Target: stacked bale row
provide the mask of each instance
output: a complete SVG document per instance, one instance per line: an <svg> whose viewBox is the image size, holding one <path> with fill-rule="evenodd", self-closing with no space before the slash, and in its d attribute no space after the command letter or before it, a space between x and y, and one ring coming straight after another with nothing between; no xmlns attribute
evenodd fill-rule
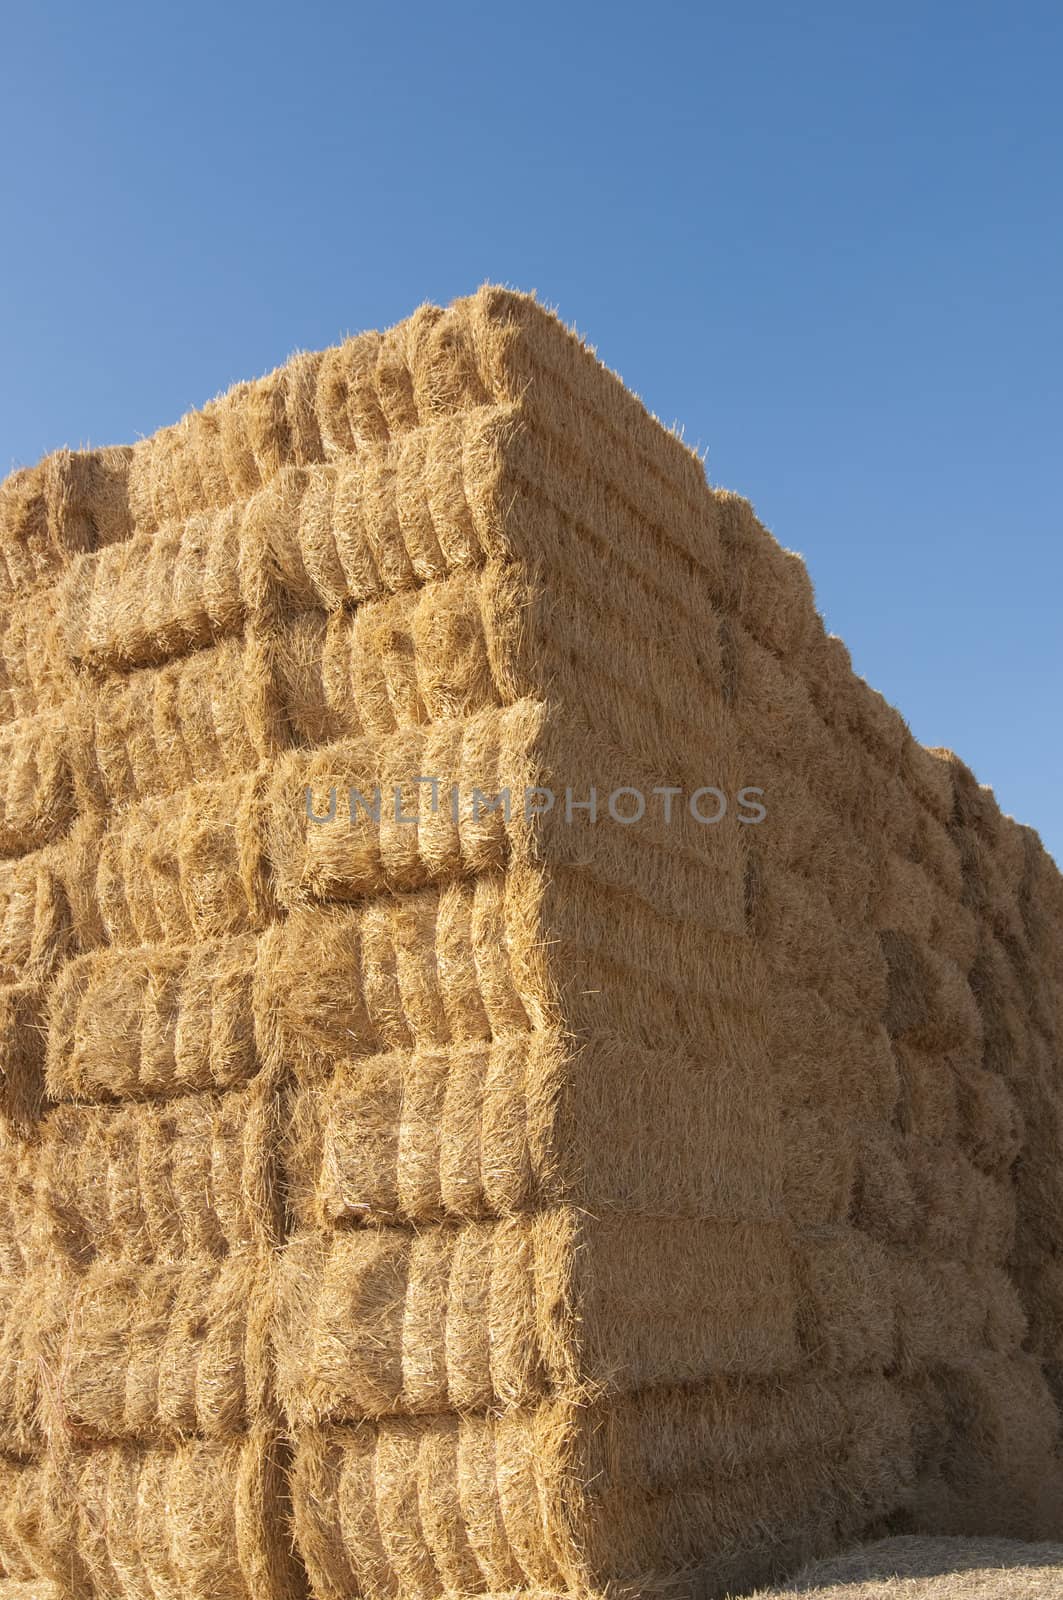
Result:
<svg viewBox="0 0 1063 1600"><path fill-rule="evenodd" d="M521 296L487 292L286 367L129 450L52 458L2 487L0 689L7 756L0 822L0 1101L3 1111L0 1557L11 1580L52 1579L68 1594L346 1597L636 1589L722 1592L888 1522L1031 1532L1055 1514L1060 1343L1058 878L1031 834L1002 818L960 765L923 751L822 630L804 570L558 325ZM699 823L685 797L703 786L764 791L765 821ZM658 796L636 826L609 817L604 797L623 787ZM559 797L548 811L523 805L531 788Z"/></svg>

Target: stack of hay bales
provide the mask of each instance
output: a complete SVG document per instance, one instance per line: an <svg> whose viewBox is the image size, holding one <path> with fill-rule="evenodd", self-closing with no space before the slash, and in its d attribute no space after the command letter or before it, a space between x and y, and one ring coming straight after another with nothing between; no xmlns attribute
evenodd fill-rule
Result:
<svg viewBox="0 0 1063 1600"><path fill-rule="evenodd" d="M922 749L822 628L805 571L558 323L525 297L487 289L244 386L132 449L52 456L0 490L0 691L6 723L0 834L0 1250L0 1562L11 1581L54 1581L63 1595L434 1599L443 1594L723 1593L883 1528L1058 1533L1063 1213L1059 957L1063 885L1034 835L1003 817L958 761ZM735 801L761 790L764 820Z"/></svg>

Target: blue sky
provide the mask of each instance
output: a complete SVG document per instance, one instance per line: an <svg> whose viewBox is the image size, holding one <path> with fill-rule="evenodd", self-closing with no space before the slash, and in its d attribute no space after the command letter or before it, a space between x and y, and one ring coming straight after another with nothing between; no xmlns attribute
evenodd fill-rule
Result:
<svg viewBox="0 0 1063 1600"><path fill-rule="evenodd" d="M923 742L953 746L1063 861L1063 761L1058 734L1063 657L1060 463L1063 260L1063 8L1053 4L731 5L289 5L75 6L45 2L5 14L0 292L0 470L61 445L129 441L300 349L400 319L422 300L445 301L489 279L536 291L582 331L656 413L706 452L710 480L747 494L780 541L806 555L827 622L848 641L856 668L900 707Z"/></svg>

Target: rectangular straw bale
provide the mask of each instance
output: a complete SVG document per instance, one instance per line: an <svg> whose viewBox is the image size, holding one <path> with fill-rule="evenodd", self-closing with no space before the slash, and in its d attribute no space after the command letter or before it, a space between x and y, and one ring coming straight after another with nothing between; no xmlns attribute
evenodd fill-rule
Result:
<svg viewBox="0 0 1063 1600"><path fill-rule="evenodd" d="M301 1591L284 1518L276 1514L282 1492L283 1446L268 1430L257 1431L242 1441L189 1441L169 1450L119 1442L47 1457L40 1464L3 1468L0 1477L0 1556L12 1577L55 1581L70 1600L88 1600L101 1594L175 1600L259 1600L264 1595L293 1600Z"/></svg>
<svg viewBox="0 0 1063 1600"><path fill-rule="evenodd" d="M1063 1475L1055 1449L1056 1421L1039 1363L1027 1356L986 1354L937 1365L914 1387L918 1478L911 1523L916 1532L993 1535L1015 1538L1048 1537L1058 1525L1058 1510L1063 1492Z"/></svg>
<svg viewBox="0 0 1063 1600"><path fill-rule="evenodd" d="M0 986L0 1123L14 1130L29 1131L40 1116L44 1087L45 1032L43 992L40 983L29 983Z"/></svg>
<svg viewBox="0 0 1063 1600"><path fill-rule="evenodd" d="M761 864L779 867L812 883L828 900L833 915L849 922L866 919L879 888L881 852L850 831L837 811L832 810L795 764L772 751L765 754L758 738L760 723L743 717L742 732L747 754L743 769L743 787L752 777L763 792L763 799L770 821L757 824L752 835L751 855L756 858L758 877L749 881L751 909L755 913Z"/></svg>
<svg viewBox="0 0 1063 1600"><path fill-rule="evenodd" d="M47 1254L85 1266L98 1258L142 1262L222 1259L239 1252L266 1251L277 1242L281 1229L276 1169L278 1107L274 1090L260 1080L246 1088L223 1093L184 1094L170 1100L97 1105L57 1105L50 1111L41 1133L34 1206Z"/></svg>
<svg viewBox="0 0 1063 1600"><path fill-rule="evenodd" d="M23 1138L18 1132L0 1123L0 1277L12 1282L20 1281L39 1260L44 1242L35 1198L38 1178L38 1145L34 1136Z"/></svg>
<svg viewBox="0 0 1063 1600"><path fill-rule="evenodd" d="M0 723L9 724L37 715L48 715L60 707L70 691L71 682L52 590L11 605L0 613Z"/></svg>
<svg viewBox="0 0 1063 1600"><path fill-rule="evenodd" d="M131 527L127 488L128 472L133 451L126 446L84 451L58 450L35 466L13 474L0 488L0 599L9 603L15 596L37 590L78 554L128 537Z"/></svg>
<svg viewBox="0 0 1063 1600"><path fill-rule="evenodd" d="M756 932L770 968L781 984L813 986L836 1012L856 1017L877 1017L882 1011L886 997L886 962L880 945L871 928L855 927L834 916L825 894L804 878L766 863L757 886Z"/></svg>
<svg viewBox="0 0 1063 1600"><path fill-rule="evenodd" d="M65 966L51 992L48 1025L47 1085L53 1099L141 1098L193 1089L230 1088L248 1080L258 1069L252 997L257 942L245 935L190 946L151 945L130 949L102 949L76 959Z"/></svg>
<svg viewBox="0 0 1063 1600"><path fill-rule="evenodd" d="M279 763L271 786L267 848L283 904L294 906L315 900L359 898L389 889L412 889L439 879L503 869L509 857L513 832L521 828L525 788L533 782L527 754L542 725L542 708L530 701L509 708L404 731L390 738L354 742L311 753L296 752ZM474 815L474 788L490 801L507 786L519 799L508 824L503 811L478 804ZM440 780L434 811L431 791L413 782L420 774ZM352 788L370 807L380 786L380 817L373 816L359 800L348 803ZM335 801L335 815L331 821L315 822L307 814L306 790L310 789L315 817L328 817ZM451 788L458 785L457 807L451 807Z"/></svg>
<svg viewBox="0 0 1063 1600"><path fill-rule="evenodd" d="M899 1113L901 1131L952 1146L959 1140L964 1098L964 1084L969 1072L980 1074L982 1070L960 1052L939 1053L921 1050L898 1038L893 1043L893 1054L897 1064L900 1082Z"/></svg>
<svg viewBox="0 0 1063 1600"><path fill-rule="evenodd" d="M0 856L23 855L59 838L71 825L76 810L69 747L65 724L57 717L24 719L0 729Z"/></svg>
<svg viewBox="0 0 1063 1600"><path fill-rule="evenodd" d="M422 1230L360 1229L294 1239L286 1248L280 1269L276 1334L278 1392L294 1425L401 1412L468 1411L529 1404L545 1392L630 1391L641 1385L690 1382L716 1372L759 1374L791 1370L798 1365L792 1247L778 1225L633 1219L593 1222L565 1208L526 1218ZM770 1315L751 1319L752 1305L770 1306ZM668 1324L661 1326L661 1305L669 1306Z"/></svg>
<svg viewBox="0 0 1063 1600"><path fill-rule="evenodd" d="M159 664L242 629L248 605L241 583L243 508L237 505L197 514L182 522L170 523L156 533L139 533L126 542L76 559L58 587L56 604L67 661L76 668L112 671Z"/></svg>
<svg viewBox="0 0 1063 1600"><path fill-rule="evenodd" d="M918 1048L946 1050L978 1045L982 1040L983 1021L966 973L953 962L926 944L918 944L905 934L892 929L879 934L887 971L887 996L882 1018L891 1037L901 1036Z"/></svg>
<svg viewBox="0 0 1063 1600"><path fill-rule="evenodd" d="M834 1012L818 992L807 987L772 990L765 1020L767 1071L784 1107L817 1109L837 1119L839 1124L890 1120L897 1105L900 1091L898 1069L890 1039L884 1027Z"/></svg>
<svg viewBox="0 0 1063 1600"><path fill-rule="evenodd" d="M304 1225L357 1221L471 1220L519 1214L566 1200L600 1213L609 1210L751 1220L777 1214L777 1141L772 1112L755 1071L722 1061L709 1049L702 1055L646 1049L619 1035L600 1035L574 1046L552 1029L339 1062L328 1081L299 1089L284 1117L289 1128L287 1166L295 1214ZM652 1122L658 1135L650 1146L636 1130Z"/></svg>
<svg viewBox="0 0 1063 1600"><path fill-rule="evenodd" d="M47 1377L42 1421L52 1440L179 1439L185 1437L232 1438L262 1419L267 1400L265 1321L269 1259L239 1252L218 1261L191 1261L150 1265L119 1261L94 1261L83 1273L69 1270L58 1272L38 1320L37 1344Z"/></svg>
<svg viewBox="0 0 1063 1600"><path fill-rule="evenodd" d="M1017 1350L1025 1337L1026 1323L1017 1288L1002 1268L903 1252L891 1256L890 1269L896 1317L897 1364L906 1373L923 1373L942 1361L959 1360L991 1352L1002 1354Z"/></svg>
<svg viewBox="0 0 1063 1600"><path fill-rule="evenodd" d="M22 1270L15 1276L0 1276L0 1453L18 1458L30 1457L40 1450L43 1440L39 1417L42 1394L42 1363L44 1355L37 1329L41 1288L39 1272Z"/></svg>
<svg viewBox="0 0 1063 1600"><path fill-rule="evenodd" d="M65 839L25 856L0 860L0 983L16 984L47 979L80 950L92 949L103 942L104 935L95 889L95 863L100 847L100 827L94 820L80 819Z"/></svg>
<svg viewBox="0 0 1063 1600"><path fill-rule="evenodd" d="M127 802L161 792L171 793L195 782L251 770L265 751L265 730L245 675L245 651L240 639L226 639L162 667L141 669L101 679L81 678L71 708L73 766L80 806L105 813Z"/></svg>
<svg viewBox="0 0 1063 1600"><path fill-rule="evenodd" d="M799 1312L802 1346L815 1370L833 1373L857 1372L880 1373L891 1365L896 1335L888 1259L882 1247L852 1227L843 1224L805 1229L800 1235L799 1260L800 1305Z"/></svg>
<svg viewBox="0 0 1063 1600"><path fill-rule="evenodd" d="M904 748L904 763L906 779L915 794L946 829L952 818L954 799L952 775L948 764L942 757L942 752L922 745L913 738L906 741Z"/></svg>
<svg viewBox="0 0 1063 1600"><path fill-rule="evenodd" d="M109 942L117 946L216 939L264 928L274 908L265 855L266 816L264 780L253 774L188 786L176 796L156 796L117 814L101 843L95 877L96 898Z"/></svg>
<svg viewBox="0 0 1063 1600"><path fill-rule="evenodd" d="M315 1593L327 1600L405 1594L540 1592L611 1592L611 1585L657 1592L669 1562L682 1558L687 1580L713 1596L756 1580L838 1530L859 1528L861 1509L889 1502L876 1455L906 1450L911 1420L885 1385L850 1380L843 1390L820 1380L766 1385L717 1379L707 1386L616 1398L583 1410L555 1403L497 1417L427 1417L302 1432L296 1449L293 1483L294 1521Z"/></svg>
<svg viewBox="0 0 1063 1600"><path fill-rule="evenodd" d="M651 1048L676 1043L685 1049L693 1038L706 1040L730 1061L740 1057L768 1072L772 1058L768 1043L775 1012L768 1006L769 984L765 964L753 942L733 931L734 909L711 900L689 919L664 915L638 896L602 882L585 861L581 868L558 868L543 876L542 902L543 951L551 953L546 975L561 993L558 1001L573 1030L582 1035L593 1030L619 1032Z"/></svg>
<svg viewBox="0 0 1063 1600"><path fill-rule="evenodd" d="M904 1157L914 1190L919 1221L915 1237L931 1253L981 1261L1005 1261L1012 1247L1016 1222L1016 1204L1013 1186L1007 1177L1002 1181L981 1171L959 1150L944 1151L932 1142L913 1136L904 1141Z"/></svg>
<svg viewBox="0 0 1063 1600"><path fill-rule="evenodd" d="M275 372L253 383L245 383L135 447L130 469L130 500L138 529L149 531L170 520L184 520L198 511L246 498L285 465L302 466L321 459L322 442L314 400L322 355L303 353Z"/></svg>
<svg viewBox="0 0 1063 1600"><path fill-rule="evenodd" d="M394 441L368 445L353 461L339 459L330 467L309 470L304 476L305 486L289 544L277 557L282 583L300 594L300 603L330 610L415 588L505 553L499 541L496 485L500 440L512 427L508 412L485 408L410 433Z"/></svg>
<svg viewBox="0 0 1063 1600"><path fill-rule="evenodd" d="M537 702L521 701L502 710L481 712L466 721L439 722L385 739L330 747L312 754L294 753L278 763L270 792L267 849L281 900L287 906L414 888L440 878L503 869L510 859L547 858L559 869L569 865L591 870L606 883L637 894L664 917L709 917L713 927L744 931L746 847L740 822L724 818L718 828L695 821L686 807L669 825L661 818L631 831L605 813L609 795L627 783L648 795L659 778L623 761L622 753L584 730L566 730ZM558 798L539 818L525 794L544 785ZM510 815L489 803L506 790L510 797ZM435 792L414 781L424 775L439 780ZM575 808L593 802L594 813ZM379 819L372 811L379 790Z"/></svg>
<svg viewBox="0 0 1063 1600"><path fill-rule="evenodd" d="M850 1212L858 1172L856 1150L848 1129L841 1129L835 1116L801 1106L789 1107L784 1102L779 1113L779 1130L775 1141L760 1140L755 1155L765 1150L781 1181L781 1204L788 1219L797 1227L816 1227L843 1222ZM770 1193L774 1185L765 1184L761 1191ZM782 1147L781 1170L777 1152ZM761 1165L757 1159L758 1179Z"/></svg>
<svg viewBox="0 0 1063 1600"><path fill-rule="evenodd" d="M372 902L354 909L336 908L297 913L272 927L259 943L260 1038L270 1065L314 1068L321 1061L415 1047L480 1040L540 1023L545 998L522 918L532 925L538 887L534 879L523 883L487 873L470 882Z"/></svg>

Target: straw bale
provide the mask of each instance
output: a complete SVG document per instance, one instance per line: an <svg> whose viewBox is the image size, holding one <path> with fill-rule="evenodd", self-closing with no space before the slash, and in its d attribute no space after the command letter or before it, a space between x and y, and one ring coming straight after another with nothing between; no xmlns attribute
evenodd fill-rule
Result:
<svg viewBox="0 0 1063 1600"><path fill-rule="evenodd" d="M40 1423L42 1350L37 1328L41 1287L39 1273L24 1271L13 1277L0 1277L0 1452L17 1458L33 1456L43 1443Z"/></svg>
<svg viewBox="0 0 1063 1600"><path fill-rule="evenodd" d="M533 783L528 754L541 730L544 709L531 702L521 702L503 711L488 710L465 720L448 720L381 739L331 747L317 753L296 752L279 762L271 785L266 846L282 903L292 907L321 899L353 899L384 891L418 888L430 881L503 869L509 859L512 839L530 831L522 818L525 788ZM502 808L473 807L474 789L489 799L508 788L516 798L509 823ZM378 785L381 792L379 821L361 803L347 804L351 788L371 805ZM328 816L333 792L338 800L334 822L314 822L307 814L307 788L317 816ZM439 779L438 800L433 812L431 793L413 781L419 774ZM451 789L458 786L458 807L451 807ZM415 823L398 821L399 815L419 818Z"/></svg>
<svg viewBox="0 0 1063 1600"><path fill-rule="evenodd" d="M881 852L852 833L820 788L798 769L792 760L771 750L762 755L764 718L742 718L742 743L746 750L743 785L751 772L764 792L771 826L758 825L752 848L765 865L773 865L810 882L829 902L833 916L851 923L868 920L878 889ZM817 760L817 774L822 781L823 771Z"/></svg>
<svg viewBox="0 0 1063 1600"><path fill-rule="evenodd" d="M315 1593L332 1600L357 1592L368 1596L484 1592L628 1592L721 1594L802 1559L802 1552L825 1547L896 1497L896 1482L884 1482L877 1458L904 1450L910 1428L907 1411L881 1382L849 1380L843 1391L821 1379L787 1384L713 1380L710 1385L617 1399L582 1410L555 1403L498 1417L390 1419L366 1426L303 1431L297 1444L293 1482L294 1522Z"/></svg>
<svg viewBox="0 0 1063 1600"><path fill-rule="evenodd" d="M901 1132L933 1140L945 1145L954 1145L960 1138L961 1119L964 1115L963 1086L968 1072L980 1073L981 1069L961 1052L941 1054L918 1049L901 1037L893 1041L893 1052L898 1068L900 1091L898 1107L898 1127Z"/></svg>
<svg viewBox="0 0 1063 1600"><path fill-rule="evenodd" d="M278 1392L294 1425L401 1412L470 1411L527 1404L544 1392L626 1391L642 1385L689 1382L715 1372L758 1374L787 1371L797 1365L793 1248L779 1225L631 1218L597 1222L566 1207L525 1218L422 1230L357 1229L293 1239L284 1252L280 1271L276 1335ZM669 1307L667 1325L661 1325L661 1306Z"/></svg>
<svg viewBox="0 0 1063 1600"><path fill-rule="evenodd" d="M188 1089L229 1088L249 1079L258 1068L252 1000L256 947L253 937L245 936L186 946L152 945L130 950L106 948L75 959L64 968L51 993L48 1032L47 1085L53 1099L144 1097L153 1094L174 1094Z"/></svg>
<svg viewBox="0 0 1063 1600"><path fill-rule="evenodd" d="M26 854L58 838L71 824L74 814L74 792L65 726L57 718L22 720L0 730L0 856Z"/></svg>
<svg viewBox="0 0 1063 1600"><path fill-rule="evenodd" d="M857 1170L851 1213L854 1222L867 1233L886 1242L905 1243L912 1239L922 1220L908 1162L905 1143L893 1128L868 1123L855 1131Z"/></svg>
<svg viewBox="0 0 1063 1600"><path fill-rule="evenodd" d="M783 659L801 656L811 641L818 621L811 582L802 558L766 537L747 499L730 493L718 492L715 497L728 580L727 609L764 644Z"/></svg>
<svg viewBox="0 0 1063 1600"><path fill-rule="evenodd" d="M244 499L286 466L304 466L323 458L314 398L322 355L303 353L273 373L253 383L240 384L229 393L135 447L129 471L129 497L138 531L149 533L171 521L183 521L198 512Z"/></svg>
<svg viewBox="0 0 1063 1600"><path fill-rule="evenodd" d="M888 971L888 997L883 1019L891 1037L903 1036L916 1047L945 1050L976 1045L982 1040L983 1017L967 977L956 964L926 945L918 944L898 930L889 930L879 935Z"/></svg>
<svg viewBox="0 0 1063 1600"><path fill-rule="evenodd" d="M856 1141L840 1131L834 1117L799 1107L782 1111L780 1134L782 1149L782 1203L787 1217L797 1227L816 1227L843 1222L851 1212L858 1169ZM775 1154L771 1142L762 1136L754 1148L754 1159L765 1149L774 1166ZM743 1127L747 1154L752 1143ZM770 1181L760 1191L771 1193ZM760 1164L757 1160L757 1174L761 1184Z"/></svg>
<svg viewBox="0 0 1063 1600"><path fill-rule="evenodd" d="M0 1123L19 1130L29 1130L40 1116L44 1086L45 1031L42 988L37 982L0 986Z"/></svg>
<svg viewBox="0 0 1063 1600"><path fill-rule="evenodd" d="M127 492L127 478L132 451L125 446L86 451L58 450L35 466L13 474L0 488L0 597L7 603L17 595L39 589L76 555L128 537L131 528Z"/></svg>
<svg viewBox="0 0 1063 1600"><path fill-rule="evenodd" d="M337 460L334 465L307 470L302 476L302 492L286 546L275 553L283 585L327 611L400 592L503 555L507 548L500 540L497 481L500 465L500 440L513 430L510 411L489 407L461 416L444 419L395 440L366 446L354 461Z"/></svg>
<svg viewBox="0 0 1063 1600"><path fill-rule="evenodd" d="M15 723L36 715L48 716L60 706L69 691L70 684L60 628L52 600L53 590L13 604L0 612L0 724Z"/></svg>
<svg viewBox="0 0 1063 1600"><path fill-rule="evenodd" d="M277 1187L277 1107L275 1091L259 1080L247 1088L223 1093L184 1094L172 1100L53 1107L42 1130L36 1165L35 1215L49 1255L86 1266L99 1258L143 1263L226 1258L231 1253L267 1250L278 1241L281 1225Z"/></svg>
<svg viewBox="0 0 1063 1600"><path fill-rule="evenodd" d="M114 945L218 939L264 927L273 908L265 861L266 814L265 779L255 774L189 786L174 797L156 796L120 814L102 839L95 878L96 895L108 939Z"/></svg>
<svg viewBox="0 0 1063 1600"><path fill-rule="evenodd" d="M222 1260L155 1264L96 1261L82 1273L62 1270L44 1301L37 1338L40 1360L49 1377L44 1391L43 1420L50 1437L60 1444L69 1436L79 1440L231 1438L262 1418L264 1402L263 1306L267 1300L268 1260L239 1252Z"/></svg>
<svg viewBox="0 0 1063 1600"><path fill-rule="evenodd" d="M88 1600L101 1594L157 1600L258 1600L265 1595L294 1600L300 1592L299 1569L291 1553L285 1519L276 1512L283 1503L283 1450L271 1433L260 1429L241 1442L190 1441L171 1449L149 1448L133 1443L115 1443L44 1458L40 1464L4 1468L0 1474L0 1557L13 1577L54 1581L70 1600Z"/></svg>
<svg viewBox="0 0 1063 1600"><path fill-rule="evenodd" d="M38 1143L39 1125L28 1131L28 1138L0 1121L0 1277L17 1282L40 1258L42 1242L35 1199L38 1173Z"/></svg>
<svg viewBox="0 0 1063 1600"><path fill-rule="evenodd" d="M820 994L811 989L780 989L770 991L765 1024L767 1070L784 1106L822 1111L836 1117L840 1126L857 1122L871 1124L892 1119L900 1092L899 1074L890 1038L881 1026L834 1013Z"/></svg>
<svg viewBox="0 0 1063 1600"><path fill-rule="evenodd" d="M896 1360L901 1372L919 1374L944 1361L956 1360L991 1351L1003 1354L1017 1351L1026 1334L1026 1323L1017 1288L1002 1268L964 1261L939 1259L923 1254L898 1253L891 1258L890 1269L896 1318Z"/></svg>
<svg viewBox="0 0 1063 1600"><path fill-rule="evenodd" d="M48 979L80 949L92 949L101 943L104 936L95 894L94 870L101 832L94 820L80 820L65 839L26 856L0 860L0 983L15 984Z"/></svg>
<svg viewBox="0 0 1063 1600"><path fill-rule="evenodd" d="M882 1247L851 1226L835 1225L802 1229L798 1256L800 1337L804 1349L816 1372L842 1373L851 1372L881 1373L891 1365L895 1332L888 1260Z"/></svg>
<svg viewBox="0 0 1063 1600"><path fill-rule="evenodd" d="M0 549L3 555L2 588L5 599L11 597L19 588L31 585L48 558L48 522L45 489L46 463L42 461L34 466L17 469L0 483Z"/></svg>
<svg viewBox="0 0 1063 1600"><path fill-rule="evenodd" d="M490 1039L492 1033L527 1027L534 1018L525 1005L521 966L526 957L517 946L522 901L534 912L534 883L523 886L493 874L468 882L371 903L365 907L296 913L270 929L259 946L262 1000L260 1034L271 1064L312 1065L324 1056L336 1059L419 1045Z"/></svg>
<svg viewBox="0 0 1063 1600"><path fill-rule="evenodd" d="M304 1225L357 1221L422 1222L511 1216L567 1200L599 1213L609 1210L750 1220L778 1215L778 1160L774 1121L757 1072L715 1055L646 1049L618 1035L599 1035L573 1045L554 1029L339 1062L327 1082L300 1088L283 1118L290 1131L286 1167L294 1213ZM657 1132L651 1145L638 1132L651 1123Z"/></svg>
<svg viewBox="0 0 1063 1600"><path fill-rule="evenodd" d="M254 719L255 704L244 676L244 651L239 641L231 638L159 669L144 669L97 682L80 680L72 708L74 772L80 806L105 812L119 804L158 792L173 792L195 782L249 770L264 752L263 732Z"/></svg>
<svg viewBox="0 0 1063 1600"><path fill-rule="evenodd" d="M968 1259L1005 1260L1013 1244L1016 1216L1015 1191L1006 1176L1002 1181L979 1170L960 1151L946 1151L929 1141L911 1138L905 1142L905 1161L917 1202L918 1236L925 1249L939 1255L957 1255Z"/></svg>
<svg viewBox="0 0 1063 1600"><path fill-rule="evenodd" d="M247 611L240 581L243 507L233 506L190 516L187 521L169 523L155 534L139 533L125 543L76 559L58 587L57 608L69 662L79 668L114 671L161 663L241 629Z"/></svg>
<svg viewBox="0 0 1063 1600"><path fill-rule="evenodd" d="M834 1011L856 1017L876 1017L882 1012L886 995L886 962L873 930L845 925L834 917L827 897L808 880L765 863L758 884L758 907L754 926L770 968L780 984L814 986Z"/></svg>
<svg viewBox="0 0 1063 1600"><path fill-rule="evenodd" d="M1058 1424L1038 1363L1026 1356L978 1355L934 1367L916 1387L918 1487L911 1520L914 1531L954 1534L988 1534L1021 1538L1049 1537L1057 1527L1063 1479L1055 1447Z"/></svg>

